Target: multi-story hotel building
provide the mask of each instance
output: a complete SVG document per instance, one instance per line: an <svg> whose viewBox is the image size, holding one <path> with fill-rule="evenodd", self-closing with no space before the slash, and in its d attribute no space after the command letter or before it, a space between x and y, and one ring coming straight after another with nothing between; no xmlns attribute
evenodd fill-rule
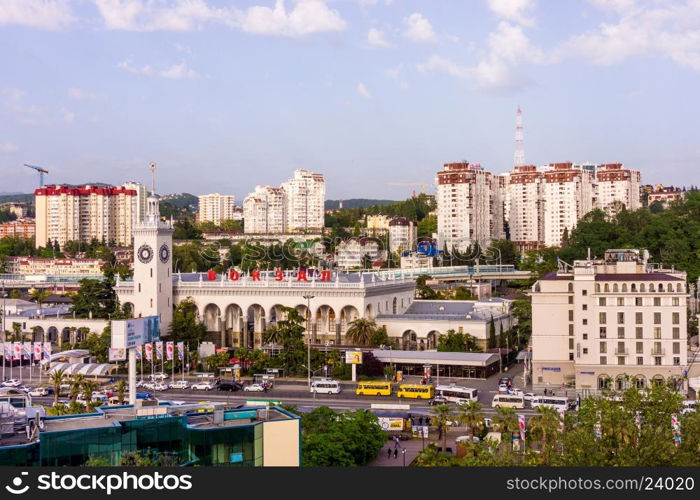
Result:
<svg viewBox="0 0 700 500"><path fill-rule="evenodd" d="M391 252L403 252L415 249L417 241L417 227L415 222L404 217L393 217L389 223L389 247Z"/></svg>
<svg viewBox="0 0 700 500"><path fill-rule="evenodd" d="M649 263L647 251L625 249L606 251L603 259L574 261L573 266L562 264L559 270L545 275L532 286L532 349L533 385L535 389L574 384L578 393L586 394L607 388L622 390L633 384L640 388L655 384L680 381L687 363L687 304L686 273L671 269L663 269Z"/></svg>
<svg viewBox="0 0 700 500"><path fill-rule="evenodd" d="M34 219L25 218L15 220L0 224L0 238L9 237L31 238L35 236L35 232L36 228Z"/></svg>
<svg viewBox="0 0 700 500"><path fill-rule="evenodd" d="M336 260L338 267L347 269L362 267L364 257L368 256L373 262L378 259L383 258L384 254L380 249L379 244L375 239L369 238L350 238L337 245L336 252Z"/></svg>
<svg viewBox="0 0 700 500"><path fill-rule="evenodd" d="M300 169L294 171L294 177L281 185L286 195L287 206L286 211L288 232L317 232L322 230L324 226L325 180L322 174L312 173L306 170Z"/></svg>
<svg viewBox="0 0 700 500"><path fill-rule="evenodd" d="M103 267L106 263L100 259L76 258L54 258L18 257L8 257L6 260L6 271L8 274L29 275L68 276L72 277L79 276L101 276Z"/></svg>
<svg viewBox="0 0 700 500"><path fill-rule="evenodd" d="M216 226L220 225L223 220L234 220L235 199L233 195L223 195L217 193L199 196L199 222L213 222Z"/></svg>
<svg viewBox="0 0 700 500"><path fill-rule="evenodd" d="M136 193L134 212L134 222L137 223L141 222L145 219L147 203L148 191L145 185L134 181L130 181L123 184L123 187L127 189L134 190Z"/></svg>
<svg viewBox="0 0 700 500"><path fill-rule="evenodd" d="M247 196L244 200L243 205L244 232L250 234L281 233L287 233L287 204L285 191L280 188L276 188L269 186L256 186L255 191Z"/></svg>
<svg viewBox="0 0 700 500"><path fill-rule="evenodd" d="M35 191L36 222L36 248L46 246L47 241L58 242L61 246L70 241L81 241L88 242L93 239L120 246L131 246L135 216L136 191L125 187L84 185L80 186L50 185L41 187Z"/></svg>
<svg viewBox="0 0 700 500"><path fill-rule="evenodd" d="M544 177L543 195L544 201L543 217L544 221L544 245L549 246L560 246L565 231L570 233L580 219L593 209L593 191L592 174L587 170L573 168L572 163L550 164L551 169L543 173Z"/></svg>
<svg viewBox="0 0 700 500"><path fill-rule="evenodd" d="M623 205L628 210L633 211L641 208L640 193L640 186L641 176L639 171L624 168L622 164L618 163L600 165L596 171L596 187L595 192L596 206L610 214L615 214Z"/></svg>
<svg viewBox="0 0 700 500"><path fill-rule="evenodd" d="M509 176L506 189L508 194L508 218L510 234L510 239L515 242L521 252L539 248L544 242L544 202L543 198L544 186L544 173L538 171L535 166L516 166Z"/></svg>
<svg viewBox="0 0 700 500"><path fill-rule="evenodd" d="M437 173L438 240L440 247L450 250L464 251L476 243L486 247L491 240L503 238L503 206L502 197L495 177L477 164L472 165L466 162L444 164L444 170Z"/></svg>

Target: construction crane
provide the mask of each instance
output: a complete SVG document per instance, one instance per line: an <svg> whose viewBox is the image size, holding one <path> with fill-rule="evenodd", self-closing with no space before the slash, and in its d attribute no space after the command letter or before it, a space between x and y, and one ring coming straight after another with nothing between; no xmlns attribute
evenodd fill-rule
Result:
<svg viewBox="0 0 700 500"><path fill-rule="evenodd" d="M25 166L32 169L37 171L39 174L39 187L42 187L44 184L44 174L48 174L50 172L49 171L41 167L33 165L27 164L25 162L24 166Z"/></svg>
<svg viewBox="0 0 700 500"><path fill-rule="evenodd" d="M412 182L392 182L387 184L388 186L397 187L420 187L421 193L424 194L425 192L425 187L430 183ZM414 198L416 195L414 189L413 194Z"/></svg>

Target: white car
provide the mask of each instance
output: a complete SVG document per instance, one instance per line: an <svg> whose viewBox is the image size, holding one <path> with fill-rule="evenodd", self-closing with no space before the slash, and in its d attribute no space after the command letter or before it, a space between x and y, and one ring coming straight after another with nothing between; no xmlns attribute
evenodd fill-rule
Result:
<svg viewBox="0 0 700 500"><path fill-rule="evenodd" d="M535 395L534 393L524 393L523 396L525 401L531 401L534 399Z"/></svg>
<svg viewBox="0 0 700 500"><path fill-rule="evenodd" d="M168 389L169 387L168 385L161 382L153 382L151 385L150 389L152 390L159 391L163 391Z"/></svg>
<svg viewBox="0 0 700 500"><path fill-rule="evenodd" d="M507 384L500 384L498 387L498 392L502 394L506 394L509 392L509 388Z"/></svg>
<svg viewBox="0 0 700 500"><path fill-rule="evenodd" d="M262 383L253 383L248 385L244 386L243 390L247 392L264 392L265 388Z"/></svg>
<svg viewBox="0 0 700 500"><path fill-rule="evenodd" d="M18 387L22 385L22 381L18 379L11 379L4 381L1 386L8 387Z"/></svg>
<svg viewBox="0 0 700 500"><path fill-rule="evenodd" d="M170 384L170 389L185 389L189 388L189 385L187 381L183 380L179 380Z"/></svg>
<svg viewBox="0 0 700 500"><path fill-rule="evenodd" d="M17 388L17 389L22 391L26 393L29 393L32 389L32 388L25 385L23 385L18 387Z"/></svg>
<svg viewBox="0 0 700 500"><path fill-rule="evenodd" d="M155 372L151 377L151 379L155 380L159 380L162 381L170 377L169 376L167 373L161 372Z"/></svg>
<svg viewBox="0 0 700 500"><path fill-rule="evenodd" d="M39 397L48 396L49 392L47 388L45 387L38 387L29 391L29 395L33 397Z"/></svg>
<svg viewBox="0 0 700 500"><path fill-rule="evenodd" d="M208 391L213 389L215 387L215 383L211 382L200 382L193 384L190 388L194 390L204 390Z"/></svg>

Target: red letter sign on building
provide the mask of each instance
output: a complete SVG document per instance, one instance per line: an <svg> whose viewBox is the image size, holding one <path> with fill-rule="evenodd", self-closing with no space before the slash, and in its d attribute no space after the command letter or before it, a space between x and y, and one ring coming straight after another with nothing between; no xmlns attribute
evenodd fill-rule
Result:
<svg viewBox="0 0 700 500"><path fill-rule="evenodd" d="M300 269L297 276L297 281L308 281L306 275L306 270L302 269Z"/></svg>
<svg viewBox="0 0 700 500"><path fill-rule="evenodd" d="M284 277L283 271L281 269L277 269L275 274L276 276L276 281L282 281Z"/></svg>
<svg viewBox="0 0 700 500"><path fill-rule="evenodd" d="M233 269L231 271L230 269L229 278L230 280L235 281L239 280L240 276L239 272L237 270Z"/></svg>
<svg viewBox="0 0 700 500"><path fill-rule="evenodd" d="M330 281L331 279L331 271L327 270L323 270L322 272L321 270L320 281Z"/></svg>
<svg viewBox="0 0 700 500"><path fill-rule="evenodd" d="M260 281L261 280L260 275L260 271L256 269L251 272L251 279L256 281Z"/></svg>
<svg viewBox="0 0 700 500"><path fill-rule="evenodd" d="M209 270L207 273L207 279L210 281L212 281L216 279L216 272L213 270Z"/></svg>

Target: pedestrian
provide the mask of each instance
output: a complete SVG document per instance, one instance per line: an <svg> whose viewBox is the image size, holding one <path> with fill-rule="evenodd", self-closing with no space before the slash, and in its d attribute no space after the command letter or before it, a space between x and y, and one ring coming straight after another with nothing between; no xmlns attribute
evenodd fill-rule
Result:
<svg viewBox="0 0 700 500"><path fill-rule="evenodd" d="M392 451L390 447L388 448L387 449L387 458L390 459L391 457L391 455Z"/></svg>
<svg viewBox="0 0 700 500"><path fill-rule="evenodd" d="M398 448L395 448L394 451L394 458L397 459L398 457Z"/></svg>

